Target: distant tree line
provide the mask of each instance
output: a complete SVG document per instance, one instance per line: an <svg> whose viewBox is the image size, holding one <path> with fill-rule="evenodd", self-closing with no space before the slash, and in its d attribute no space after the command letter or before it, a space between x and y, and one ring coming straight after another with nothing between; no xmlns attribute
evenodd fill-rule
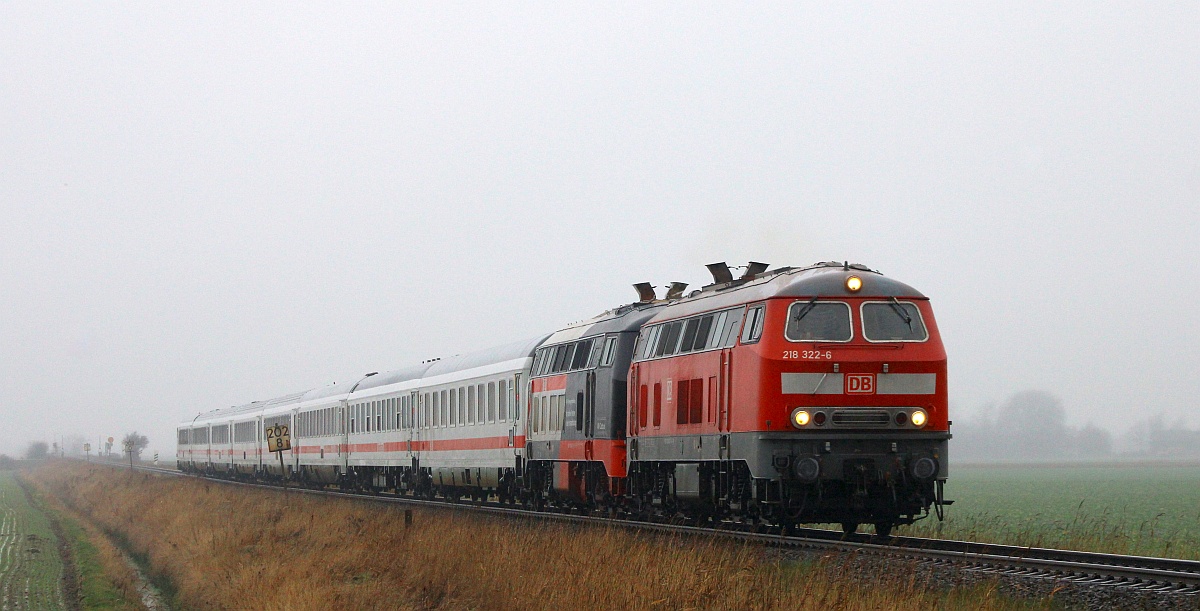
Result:
<svg viewBox="0 0 1200 611"><path fill-rule="evenodd" d="M952 427L951 460L960 462L1082 460L1133 458L1177 459L1186 458L1200 458L1200 430L1188 429L1181 420L1168 428L1161 417L1139 422L1117 439L1110 431L1090 423L1078 428L1066 424L1066 412L1061 401L1051 393L1033 390L1015 394L1002 404L956 418Z"/></svg>

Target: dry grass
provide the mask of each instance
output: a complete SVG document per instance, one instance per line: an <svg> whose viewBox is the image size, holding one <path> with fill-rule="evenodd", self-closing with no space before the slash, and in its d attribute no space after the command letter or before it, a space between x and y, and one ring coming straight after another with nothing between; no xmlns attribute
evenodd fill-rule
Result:
<svg viewBox="0 0 1200 611"><path fill-rule="evenodd" d="M758 547L721 541L638 534L623 530L528 523L448 511L417 510L413 527L405 528L401 508L355 501L317 498L293 492L245 490L195 480L132 474L108 468L62 463L41 468L35 475L49 491L106 531L118 533L137 554L144 556L154 573L171 581L177 604L184 608L335 609L838 609L1023 608L985 586L947 592L927 590L912 571L896 570L883 577L837 557L813 563L781 563Z"/></svg>

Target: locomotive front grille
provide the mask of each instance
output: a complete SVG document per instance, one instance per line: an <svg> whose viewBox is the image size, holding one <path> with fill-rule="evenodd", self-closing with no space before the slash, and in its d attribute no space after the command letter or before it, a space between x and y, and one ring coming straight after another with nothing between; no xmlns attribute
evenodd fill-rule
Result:
<svg viewBox="0 0 1200 611"><path fill-rule="evenodd" d="M872 428L887 428L890 422L891 416L889 412L885 410L863 409L854 409L852 410L836 410L832 413L831 421L834 426L841 427Z"/></svg>

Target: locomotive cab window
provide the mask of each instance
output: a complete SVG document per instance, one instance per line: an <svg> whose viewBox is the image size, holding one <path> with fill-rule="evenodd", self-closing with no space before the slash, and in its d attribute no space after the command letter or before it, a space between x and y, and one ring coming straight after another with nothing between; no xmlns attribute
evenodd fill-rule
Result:
<svg viewBox="0 0 1200 611"><path fill-rule="evenodd" d="M928 340L928 333L919 310L914 303L894 301L886 302L868 302L861 305L861 313L864 337L871 342L889 342L893 341L910 342L922 342Z"/></svg>
<svg viewBox="0 0 1200 611"><path fill-rule="evenodd" d="M821 302L814 299L807 301L796 301L789 308L785 336L790 342L848 342L852 337L852 327L849 305L843 302Z"/></svg>

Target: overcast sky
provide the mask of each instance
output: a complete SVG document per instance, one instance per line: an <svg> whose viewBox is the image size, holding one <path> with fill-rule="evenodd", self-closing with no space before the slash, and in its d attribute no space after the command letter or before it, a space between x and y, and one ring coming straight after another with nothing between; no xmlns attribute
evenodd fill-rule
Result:
<svg viewBox="0 0 1200 611"><path fill-rule="evenodd" d="M0 451L19 452L29 440L76 434L93 439L137 428L170 457L175 424L203 411L350 379L362 374L541 334L633 299L635 281L708 283L704 264L719 261L801 265L823 260L861 261L931 296L949 356L954 419L1027 388L1055 392L1075 425L1091 421L1117 432L1153 414L1200 426L1200 273L1200 3L1088 3L817 4L806 7L735 4L355 4L6 2L0 12Z"/></svg>

